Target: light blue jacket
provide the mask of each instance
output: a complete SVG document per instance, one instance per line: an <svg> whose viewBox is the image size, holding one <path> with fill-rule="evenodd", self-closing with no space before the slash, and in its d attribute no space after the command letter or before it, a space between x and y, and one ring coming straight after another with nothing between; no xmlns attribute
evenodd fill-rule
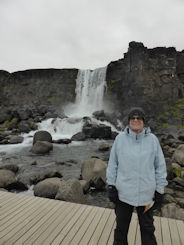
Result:
<svg viewBox="0 0 184 245"><path fill-rule="evenodd" d="M118 191L119 199L120 200L133 206L144 206L152 202L155 190L162 194L164 193L164 188L168 183L166 179L167 174L166 170L166 166L164 156L158 140L156 136L152 134L149 128L144 128L141 133L137 134L134 132L127 126L124 131L119 134L116 138L112 147L109 161L107 169L107 183L116 187Z"/></svg>

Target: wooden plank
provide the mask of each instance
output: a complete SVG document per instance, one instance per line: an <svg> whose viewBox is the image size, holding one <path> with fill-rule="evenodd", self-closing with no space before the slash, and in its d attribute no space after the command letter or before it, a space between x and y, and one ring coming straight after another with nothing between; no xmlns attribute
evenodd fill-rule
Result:
<svg viewBox="0 0 184 245"><path fill-rule="evenodd" d="M11 208L15 208L18 204L19 207L19 204L25 200L29 200L24 196L23 197L18 199L14 199L12 196L12 198L5 201L6 202L1 202L1 207L0 212L1 210L1 214L0 219L2 215L6 214L7 211L13 209Z"/></svg>
<svg viewBox="0 0 184 245"><path fill-rule="evenodd" d="M161 220L161 226L163 241L163 245L172 245L172 243L171 239L169 226L168 221L168 219L164 217L162 217Z"/></svg>
<svg viewBox="0 0 184 245"><path fill-rule="evenodd" d="M91 211L85 221L76 234L73 238L71 242L70 241L70 245L75 245L80 244L80 242L85 233L87 233L87 230L90 225L96 216L98 209L97 207L93 207L92 212Z"/></svg>
<svg viewBox="0 0 184 245"><path fill-rule="evenodd" d="M180 240L181 244L182 245L184 244L184 221L179 220L175 220L176 222L177 227Z"/></svg>
<svg viewBox="0 0 184 245"><path fill-rule="evenodd" d="M92 237L91 238L90 242L87 244L90 245L98 244L98 242L105 226L108 219L110 215L111 211L112 210L106 209L105 210L98 224L97 223L96 231L94 232Z"/></svg>
<svg viewBox="0 0 184 245"><path fill-rule="evenodd" d="M115 221L115 215L114 210L111 209L110 211L110 215L103 230L102 234L98 242L98 245L102 245L107 244L107 243L109 239L109 237L113 228Z"/></svg>
<svg viewBox="0 0 184 245"><path fill-rule="evenodd" d="M71 208L69 213L67 213L67 215L63 218L60 219L60 223L58 225L48 237L44 240L42 244L44 245L48 244L52 244L53 241L62 231L67 224L72 218L79 209L81 205L72 203L70 204L69 204Z"/></svg>
<svg viewBox="0 0 184 245"><path fill-rule="evenodd" d="M34 201L33 199L24 203L21 203L20 208L18 207L15 208L17 209L12 209L10 213L6 212L4 216L0 222L0 235L2 231L8 227L14 223L14 221L18 221L16 220L18 219L23 216L23 215L27 210L28 208L28 210L32 208L32 205L37 205Z"/></svg>
<svg viewBox="0 0 184 245"><path fill-rule="evenodd" d="M154 219L155 230L155 234L157 242L158 245L163 245L162 239L161 226L161 218L157 216L155 216Z"/></svg>
<svg viewBox="0 0 184 245"><path fill-rule="evenodd" d="M86 205L81 205L81 207L79 209L72 218L67 224L62 231L62 232L59 233L57 237L53 240L52 245L58 245L64 243L62 244L67 244L62 242L63 240L70 230L75 224L79 218L83 213L87 207Z"/></svg>
<svg viewBox="0 0 184 245"><path fill-rule="evenodd" d="M58 216L57 216L50 226L48 226L46 230L32 243L36 245L38 245L42 244L47 245L45 244L50 244L50 242L46 240L52 237L53 240L53 235L52 233L61 226L61 225L64 220L74 207L74 204L67 205L69 204L66 202L63 203L65 204L62 204L61 208L60 208Z"/></svg>
<svg viewBox="0 0 184 245"><path fill-rule="evenodd" d="M116 223L115 221L111 231L107 244L108 245L113 245L114 239L114 231L116 227Z"/></svg>
<svg viewBox="0 0 184 245"><path fill-rule="evenodd" d="M134 212L132 215L132 217L129 229L128 236L128 243L129 245L133 245L135 244L136 232L137 232L138 220L137 216Z"/></svg>
<svg viewBox="0 0 184 245"><path fill-rule="evenodd" d="M97 212L94 219L92 221L89 227L88 228L87 232L85 233L80 242L80 245L84 245L88 244L96 228L98 223L100 220L103 214L104 210L103 208L98 208Z"/></svg>
<svg viewBox="0 0 184 245"><path fill-rule="evenodd" d="M60 201L58 210L56 210L52 216L44 222L44 224L37 229L36 232L35 232L27 239L25 245L26 243L31 244L36 244L40 245L43 240L51 233L52 229L54 229L55 226L54 225L56 221L63 213L64 212L66 212L70 207L67 202Z"/></svg>
<svg viewBox="0 0 184 245"><path fill-rule="evenodd" d="M5 242L9 239L13 237L11 236L15 237L15 233L20 234L17 232L21 230L25 232L26 232L26 230L25 225L30 222L33 218L37 219L40 212L40 208L46 208L48 204L47 202L44 202L44 200L40 199L40 201L39 205L34 203L28 208L24 210L24 213L20 213L20 214L16 216L13 223L11 223L11 219L9 225L7 226L5 230L4 230L0 233L1 239L2 240Z"/></svg>
<svg viewBox="0 0 184 245"><path fill-rule="evenodd" d="M42 226L47 220L48 219L57 211L60 206L59 202L55 203L55 204L51 202L48 201L47 206L44 208L39 209L39 213L35 216L34 212L33 214L32 212L31 219L27 225L25 226L24 227L27 232L22 233L22 230L20 230L18 235L18 239L14 237L11 240L11 242L14 242L14 239L16 242L12 244L16 244L14 245L25 244L33 244L29 242L27 242L28 238L34 234L40 226ZM17 236L17 232L16 235L14 236ZM41 213L40 211L41 209ZM34 215L34 219L33 217ZM53 204L55 205L52 205Z"/></svg>
<svg viewBox="0 0 184 245"><path fill-rule="evenodd" d="M136 233L135 245L141 245L141 237L140 226L138 223Z"/></svg>
<svg viewBox="0 0 184 245"><path fill-rule="evenodd" d="M62 239L62 244L70 244L70 243L75 235L76 234L77 234L80 228L83 224L90 213L92 211L93 207L91 206L87 206L87 207L80 217L79 218L75 224L70 230L63 240ZM37 245L39 245L38 243Z"/></svg>
<svg viewBox="0 0 184 245"><path fill-rule="evenodd" d="M176 223L174 219L168 219L169 227L170 227L170 231L172 243L174 245L182 245L180 242L180 240L177 227ZM184 230L183 231L184 233Z"/></svg>

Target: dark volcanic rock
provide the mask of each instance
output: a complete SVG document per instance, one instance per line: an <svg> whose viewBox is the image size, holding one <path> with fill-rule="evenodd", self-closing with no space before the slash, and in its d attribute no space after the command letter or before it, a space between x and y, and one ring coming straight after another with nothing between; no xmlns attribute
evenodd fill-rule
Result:
<svg viewBox="0 0 184 245"><path fill-rule="evenodd" d="M75 91L76 79L78 71L77 69L34 69L28 70L15 72L10 74L4 71L0 71L0 90L1 100L2 104L8 106L12 105L13 106L17 105L22 106L26 104L36 104L40 105L44 104L51 105L60 105L65 103L69 101L74 101L75 95Z"/></svg>
<svg viewBox="0 0 184 245"><path fill-rule="evenodd" d="M34 134L33 141L33 145L38 141L46 141L52 143L52 137L50 133L46 131L42 130L40 131L39 131Z"/></svg>
<svg viewBox="0 0 184 245"><path fill-rule="evenodd" d="M112 99L116 105L116 110L121 112L123 114L125 110L133 106L137 106L138 105L143 107L149 116L155 118L155 116L159 115L163 112L166 105L178 99L183 98L184 94L184 54L183 52L178 52L173 48L157 47L159 48L150 49L146 48L142 43L131 42L127 53L125 53L124 58L117 61L112 62L108 65L106 77L107 83L107 92L106 97Z"/></svg>

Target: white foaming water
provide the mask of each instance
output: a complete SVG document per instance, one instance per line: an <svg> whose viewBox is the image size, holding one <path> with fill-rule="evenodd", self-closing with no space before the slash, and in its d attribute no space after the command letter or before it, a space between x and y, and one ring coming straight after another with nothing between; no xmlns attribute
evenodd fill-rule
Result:
<svg viewBox="0 0 184 245"><path fill-rule="evenodd" d="M103 99L106 86L106 71L107 67L101 67L103 68L98 68L92 71L90 70L79 70L76 82L76 99L75 104L71 104L66 107L65 110L66 115L71 116L69 117L77 116L82 117L87 116L91 116L94 111L101 110L103 109L104 105Z"/></svg>
<svg viewBox="0 0 184 245"><path fill-rule="evenodd" d="M62 119L59 118L55 119L48 119L38 124L38 130L45 130L49 132L52 136L54 140L60 139L63 138L70 138L75 134L81 131L83 124L83 119L81 118L66 118Z"/></svg>

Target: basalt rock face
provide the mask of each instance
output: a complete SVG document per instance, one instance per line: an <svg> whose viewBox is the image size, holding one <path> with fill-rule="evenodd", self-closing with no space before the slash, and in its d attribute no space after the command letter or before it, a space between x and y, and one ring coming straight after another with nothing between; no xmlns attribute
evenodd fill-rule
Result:
<svg viewBox="0 0 184 245"><path fill-rule="evenodd" d="M1 106L19 106L36 104L41 105L41 104L48 105L52 105L59 106L63 105L67 102L72 102L75 98L75 93L76 81L78 70L76 69L31 69L33 70L17 71L19 72L9 73L5 71L0 71L0 92L1 98L0 100Z"/></svg>
<svg viewBox="0 0 184 245"><path fill-rule="evenodd" d="M164 106L177 100L183 98L184 94L184 51L178 53L174 47L167 48L163 47L159 47L151 49L146 48L142 43L135 42L131 42L127 53L125 53L124 58L117 61L111 62L108 66L106 78L107 82L107 96L113 97L113 101L117 101L116 107L122 114L129 108L133 106L142 106L151 117L164 111Z"/></svg>

